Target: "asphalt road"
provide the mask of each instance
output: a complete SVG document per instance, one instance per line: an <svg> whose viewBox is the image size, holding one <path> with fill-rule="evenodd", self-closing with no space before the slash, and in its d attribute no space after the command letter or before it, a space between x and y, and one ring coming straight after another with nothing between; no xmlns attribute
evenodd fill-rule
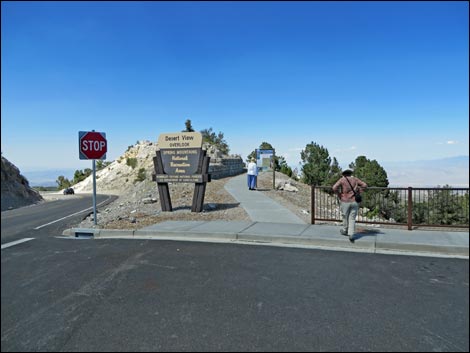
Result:
<svg viewBox="0 0 470 353"><path fill-rule="evenodd" d="M39 203L39 204L1 212L1 240L2 244L16 239L23 236L36 236L37 231L41 229L62 229L67 224L75 225L80 223L76 221L81 219L93 212L93 203L91 194L83 194L81 195L58 195L58 200ZM106 205L117 197L97 194L96 205Z"/></svg>
<svg viewBox="0 0 470 353"><path fill-rule="evenodd" d="M1 351L469 351L469 268L467 260L353 253L247 245L195 243L150 240L60 239L61 230L70 227L71 217L34 231L35 239L3 250L1 257ZM27 236L30 230L14 236Z"/></svg>

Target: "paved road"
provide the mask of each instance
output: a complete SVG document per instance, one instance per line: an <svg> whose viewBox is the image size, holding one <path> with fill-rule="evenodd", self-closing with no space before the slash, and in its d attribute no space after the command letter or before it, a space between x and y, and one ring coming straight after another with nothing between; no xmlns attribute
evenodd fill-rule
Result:
<svg viewBox="0 0 470 353"><path fill-rule="evenodd" d="M38 229L22 231L14 237L36 235L34 240L3 249L1 257L1 351L331 351L469 351L469 346L469 260L387 255L241 245L164 241L135 238L131 240L62 238L62 231L77 223L77 215ZM308 225L290 224L296 228Z"/></svg>
<svg viewBox="0 0 470 353"><path fill-rule="evenodd" d="M59 239L42 229L40 235L33 241L2 250L1 261L1 351L469 351L469 313L468 261L464 260L320 251L316 250L236 245L143 240L105 240Z"/></svg>
<svg viewBox="0 0 470 353"><path fill-rule="evenodd" d="M85 195L68 195L65 197L60 197L54 201L44 202L34 205L1 212L1 244L17 239L20 234L26 232L31 235L37 230L67 218L73 217L77 215L83 217L93 212L92 195L83 194ZM97 194L97 205L105 204L110 202L117 197Z"/></svg>

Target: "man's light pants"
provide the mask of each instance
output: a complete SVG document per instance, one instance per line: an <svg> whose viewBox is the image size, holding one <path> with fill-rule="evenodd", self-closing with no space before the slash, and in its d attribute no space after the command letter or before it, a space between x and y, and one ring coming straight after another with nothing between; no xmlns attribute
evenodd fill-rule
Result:
<svg viewBox="0 0 470 353"><path fill-rule="evenodd" d="M340 202L340 207L343 219L343 230L345 233L346 231L349 236L353 236L355 233L355 228L356 218L358 211L359 206L358 203L354 202Z"/></svg>

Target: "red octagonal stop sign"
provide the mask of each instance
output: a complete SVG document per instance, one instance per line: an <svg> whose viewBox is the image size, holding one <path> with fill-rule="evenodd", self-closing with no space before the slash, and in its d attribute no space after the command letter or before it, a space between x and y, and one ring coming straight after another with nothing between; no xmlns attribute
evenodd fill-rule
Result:
<svg viewBox="0 0 470 353"><path fill-rule="evenodd" d="M106 134L101 132L93 132L79 131L79 143L80 159L106 159L107 145Z"/></svg>

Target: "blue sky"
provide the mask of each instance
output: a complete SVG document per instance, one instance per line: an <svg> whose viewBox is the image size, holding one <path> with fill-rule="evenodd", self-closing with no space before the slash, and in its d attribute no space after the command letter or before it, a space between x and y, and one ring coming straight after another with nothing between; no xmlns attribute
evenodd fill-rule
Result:
<svg viewBox="0 0 470 353"><path fill-rule="evenodd" d="M208 128L223 132L232 152L244 158L266 140L294 167L300 162L300 151L312 141L323 146L345 167L359 155L381 162L427 160L469 154L469 2L172 2L1 2L1 147L3 155L23 171L52 168L89 168L92 161L80 161L78 151L78 130L106 132L108 143L107 160L114 160L139 140L157 141L159 134L182 131L187 118L196 130Z"/></svg>

